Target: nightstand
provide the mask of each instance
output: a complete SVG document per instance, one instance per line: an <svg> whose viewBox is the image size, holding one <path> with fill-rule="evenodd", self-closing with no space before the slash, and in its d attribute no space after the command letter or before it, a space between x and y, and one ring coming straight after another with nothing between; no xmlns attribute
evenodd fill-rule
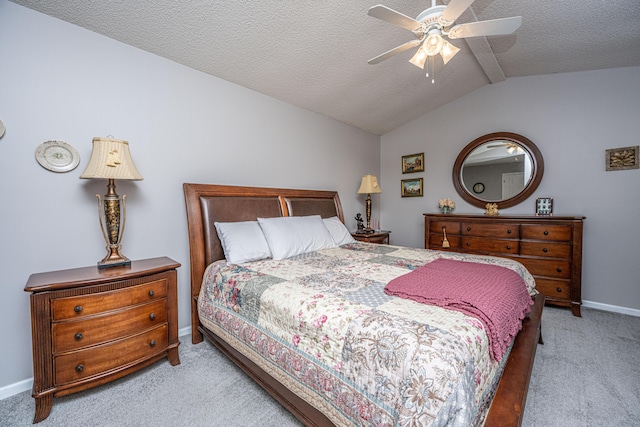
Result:
<svg viewBox="0 0 640 427"><path fill-rule="evenodd" d="M352 232L351 234L355 240L363 242L373 243L380 244L389 244L389 236L391 231L384 230L380 230L380 231L372 233L362 233Z"/></svg>
<svg viewBox="0 0 640 427"><path fill-rule="evenodd" d="M172 366L180 363L178 350L177 268L181 265L166 257L132 261L130 267L115 267L103 269L89 267L32 274L23 290L30 293L34 379L32 395L35 399L34 424L47 418L53 405L53 397L63 396L103 384L134 372L167 356Z"/></svg>

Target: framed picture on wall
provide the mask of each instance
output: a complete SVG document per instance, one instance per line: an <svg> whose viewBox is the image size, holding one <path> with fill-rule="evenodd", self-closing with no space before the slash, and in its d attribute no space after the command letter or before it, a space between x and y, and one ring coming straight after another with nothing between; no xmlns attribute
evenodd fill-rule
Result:
<svg viewBox="0 0 640 427"><path fill-rule="evenodd" d="M415 179L407 179L401 181L401 197L423 197L423 178L417 178Z"/></svg>
<svg viewBox="0 0 640 427"><path fill-rule="evenodd" d="M606 159L606 171L613 171L635 169L640 168L639 153L639 146L631 146L622 148L608 149L605 151Z"/></svg>
<svg viewBox="0 0 640 427"><path fill-rule="evenodd" d="M424 172L424 153L420 153L418 154L414 154L402 156L402 173Z"/></svg>

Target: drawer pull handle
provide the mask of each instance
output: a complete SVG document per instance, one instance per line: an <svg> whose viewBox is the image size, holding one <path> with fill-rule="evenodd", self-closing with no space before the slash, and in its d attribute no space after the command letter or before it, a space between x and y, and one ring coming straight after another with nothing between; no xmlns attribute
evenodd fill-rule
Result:
<svg viewBox="0 0 640 427"><path fill-rule="evenodd" d="M471 242L467 241L469 242L466 242L466 246L471 246Z"/></svg>
<svg viewBox="0 0 640 427"><path fill-rule="evenodd" d="M507 245L506 248L507 250L511 250L511 246L509 245Z"/></svg>
<svg viewBox="0 0 640 427"><path fill-rule="evenodd" d="M156 319L156 315L155 313L151 313L149 317L151 319L149 320L154 320Z"/></svg>
<svg viewBox="0 0 640 427"><path fill-rule="evenodd" d="M547 248L543 248L543 252L546 253L548 252L548 249Z"/></svg>
<svg viewBox="0 0 640 427"><path fill-rule="evenodd" d="M471 227L467 227L467 231L471 231Z"/></svg>
<svg viewBox="0 0 640 427"><path fill-rule="evenodd" d="M83 307L80 305L78 305L74 307L74 312L79 313L83 310Z"/></svg>
<svg viewBox="0 0 640 427"><path fill-rule="evenodd" d="M557 272L560 272L558 273L562 272L562 268L557 268Z"/></svg>
<svg viewBox="0 0 640 427"><path fill-rule="evenodd" d="M75 369L76 371L76 372L80 373L84 370L84 366L82 364L78 364L80 365L77 365Z"/></svg>
<svg viewBox="0 0 640 427"><path fill-rule="evenodd" d="M156 341L154 340L153 340L149 343L150 347L154 347L156 345Z"/></svg>
<svg viewBox="0 0 640 427"><path fill-rule="evenodd" d="M154 295L154 291L152 290L151 289L148 293L149 297L153 297Z"/></svg>
<svg viewBox="0 0 640 427"><path fill-rule="evenodd" d="M74 336L75 339L79 341L80 340L83 338L83 334L81 332L77 332Z"/></svg>
<svg viewBox="0 0 640 427"><path fill-rule="evenodd" d="M561 291L563 290L559 287L555 290L559 293L563 292Z"/></svg>
<svg viewBox="0 0 640 427"><path fill-rule="evenodd" d="M544 234L546 236L550 233L548 231L544 231L543 235Z"/></svg>
<svg viewBox="0 0 640 427"><path fill-rule="evenodd" d="M511 234L513 232L510 230L511 229L507 230L507 234Z"/></svg>

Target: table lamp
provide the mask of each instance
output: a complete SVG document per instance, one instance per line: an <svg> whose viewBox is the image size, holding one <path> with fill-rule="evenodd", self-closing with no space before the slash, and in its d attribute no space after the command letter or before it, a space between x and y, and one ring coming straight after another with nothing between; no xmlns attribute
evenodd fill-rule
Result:
<svg viewBox="0 0 640 427"><path fill-rule="evenodd" d="M362 177L360 188L357 193L360 194L367 194L366 203L366 224L365 233L372 233L375 231L370 227L371 213L371 207L372 203L371 198L371 194L377 193L381 193L381 190L379 186L377 181L377 177L373 175L366 175Z"/></svg>
<svg viewBox="0 0 640 427"><path fill-rule="evenodd" d="M121 253L122 246L121 242L126 221L126 197L117 195L115 189L115 179L130 180L143 180L133 162L129 149L129 145L127 141L108 138L95 137L93 141L93 147L91 157L87 166L80 179L108 179L107 192L103 199L97 194L98 204L98 212L100 224L106 244L107 254L98 264L99 269L103 268L130 265L131 261ZM121 223L121 212L123 219Z"/></svg>

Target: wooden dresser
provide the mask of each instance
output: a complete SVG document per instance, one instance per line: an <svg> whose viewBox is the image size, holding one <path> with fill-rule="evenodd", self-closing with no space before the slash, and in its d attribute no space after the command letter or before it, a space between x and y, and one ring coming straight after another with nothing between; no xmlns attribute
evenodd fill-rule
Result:
<svg viewBox="0 0 640 427"><path fill-rule="evenodd" d="M30 292L34 375L33 394L36 405L34 423L44 420L49 414L53 404L53 397L66 395L102 384L136 371L164 357L173 365L179 364L177 302L177 268L181 266L170 258L162 257L131 262L131 267L115 267L104 269L90 267L41 273L31 275L24 290Z"/></svg>
<svg viewBox="0 0 640 427"><path fill-rule="evenodd" d="M586 217L552 216L548 217L534 216L496 216L445 214L424 214L425 222L425 248L432 249L499 256L513 259L523 264L535 278L537 290L546 296L546 303L570 307L574 316L580 316L581 297L582 245L583 222ZM443 243L445 231L450 248L444 248Z"/></svg>

